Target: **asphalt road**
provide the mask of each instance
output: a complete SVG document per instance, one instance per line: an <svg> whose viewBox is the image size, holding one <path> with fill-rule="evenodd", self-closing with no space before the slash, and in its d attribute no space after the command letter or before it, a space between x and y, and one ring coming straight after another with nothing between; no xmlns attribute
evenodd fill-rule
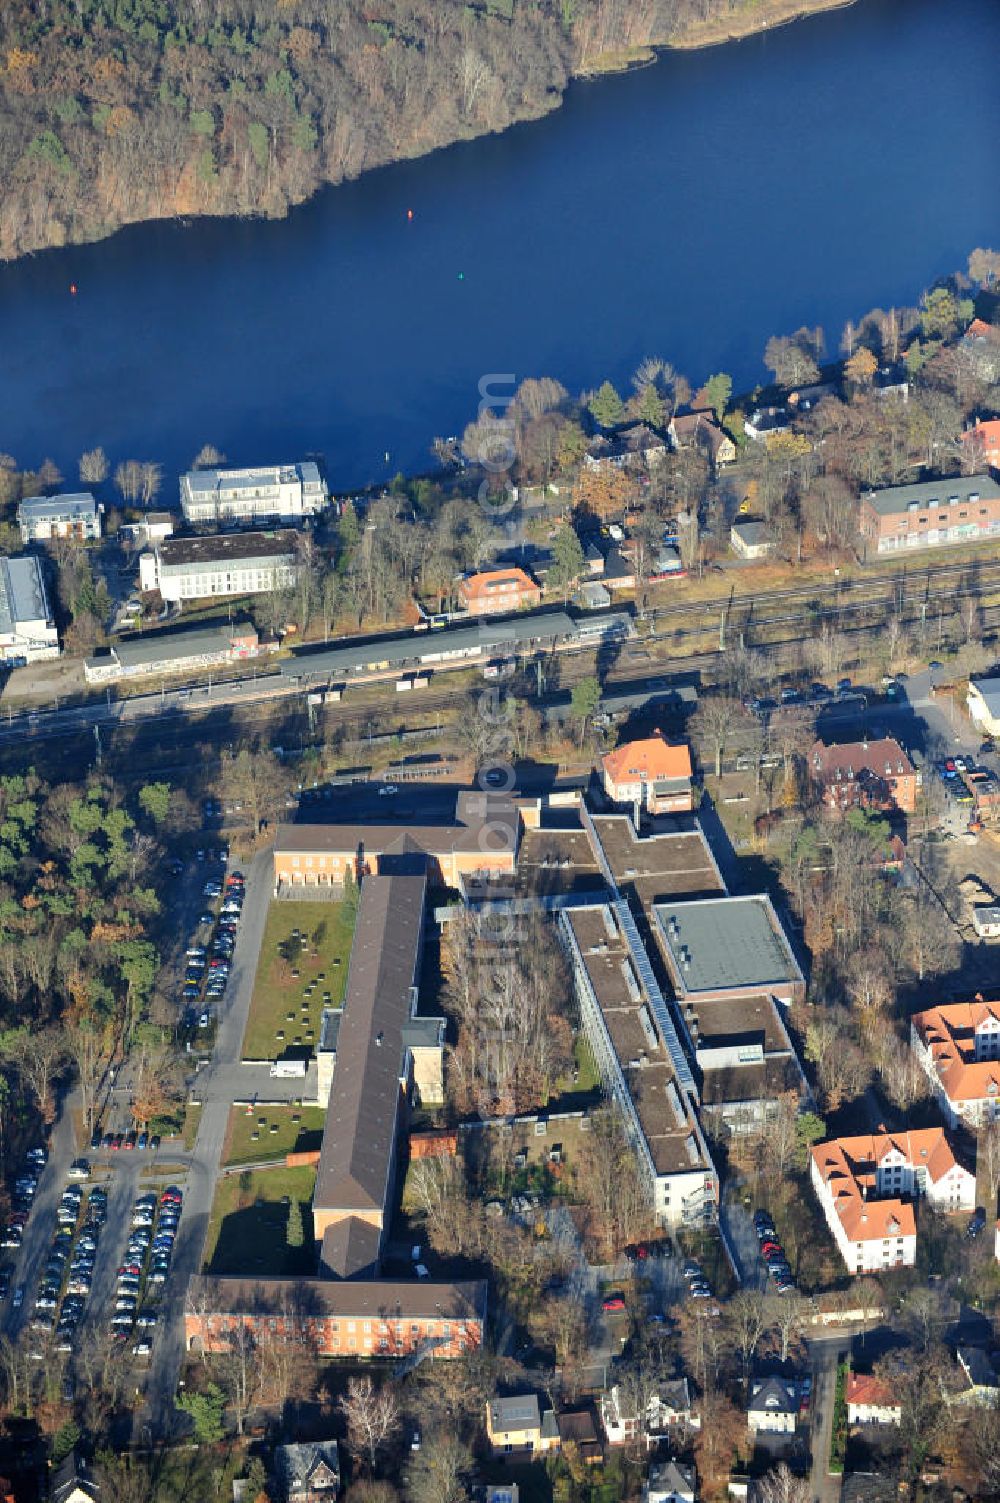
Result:
<svg viewBox="0 0 1000 1503"><path fill-rule="evenodd" d="M239 1061L265 922L273 888L271 852L261 852L247 868L244 903L227 991L220 1013L213 1057L199 1074L194 1094L202 1103L201 1118L187 1173L183 1210L176 1239L170 1276L165 1287L160 1324L146 1381L146 1402L135 1423L137 1437L163 1438L178 1426L174 1402L184 1354L183 1313L190 1278L201 1271L207 1231L237 1077L241 1079ZM302 1082L272 1082L298 1087L301 1096Z"/></svg>
<svg viewBox="0 0 1000 1503"><path fill-rule="evenodd" d="M848 1356L851 1341L841 1333L809 1338L813 1389L811 1399L812 1433L811 1437L812 1455L811 1485L814 1503L839 1503L842 1485L841 1475L831 1475L828 1470L832 1433L837 1364Z"/></svg>

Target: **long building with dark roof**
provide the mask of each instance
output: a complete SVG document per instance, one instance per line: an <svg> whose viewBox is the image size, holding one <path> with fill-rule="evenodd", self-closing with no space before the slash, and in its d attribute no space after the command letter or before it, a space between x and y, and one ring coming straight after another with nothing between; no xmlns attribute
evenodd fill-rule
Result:
<svg viewBox="0 0 1000 1503"><path fill-rule="evenodd" d="M484 1281L441 1283L429 1281L302 1279L282 1278L262 1280L204 1276L191 1279L185 1309L185 1330L187 1350L229 1351L234 1333L243 1325L265 1332L270 1339L313 1349L321 1356L348 1358L400 1357L424 1350L442 1358L457 1357L482 1345L488 1287Z"/></svg>
<svg viewBox="0 0 1000 1503"><path fill-rule="evenodd" d="M362 882L343 1007L336 1038L336 1058L313 1198L314 1234L320 1247L318 1278L252 1280L204 1276L191 1281L185 1308L186 1347L225 1352L241 1326L268 1332L271 1339L311 1345L322 1355L352 1357L458 1356L482 1343L486 1306L485 1282L441 1283L427 1279L395 1280L381 1278L383 1245L395 1206L397 1151L414 1082L411 1038L422 1034L414 1022L424 937L425 875L366 875Z"/></svg>
<svg viewBox="0 0 1000 1503"><path fill-rule="evenodd" d="M426 880L423 876L368 876L362 885L337 1045L337 1059L318 1166L313 1206L314 1230L330 1272L346 1278L377 1265L381 1239L392 1211L400 1117L410 1076L402 1033L415 1008L423 941L423 916ZM365 1227L378 1231L374 1240Z"/></svg>
<svg viewBox="0 0 1000 1503"><path fill-rule="evenodd" d="M458 794L454 818L434 824L369 821L352 824L291 824L279 826L274 848L274 879L276 893L284 888L341 885L348 869L357 881L366 874L400 869L402 859L416 857L433 882L457 887L460 876L482 873L513 875L521 830L519 811L510 798L465 790Z"/></svg>

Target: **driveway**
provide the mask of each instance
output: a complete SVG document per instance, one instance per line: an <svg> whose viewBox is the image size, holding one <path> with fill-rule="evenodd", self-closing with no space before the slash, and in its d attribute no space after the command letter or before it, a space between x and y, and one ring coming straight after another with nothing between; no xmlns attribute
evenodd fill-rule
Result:
<svg viewBox="0 0 1000 1503"><path fill-rule="evenodd" d="M737 1265L737 1274L741 1287L765 1291L768 1287L767 1271L760 1255L760 1246L750 1214L735 1195L728 1195L723 1198L720 1208L720 1222Z"/></svg>
<svg viewBox="0 0 1000 1503"><path fill-rule="evenodd" d="M812 1430L811 1434L812 1462L811 1480L814 1503L839 1503L842 1484L842 1476L829 1474L828 1467L832 1435L837 1363L846 1359L850 1349L850 1337L841 1333L809 1338L813 1385L811 1399Z"/></svg>
<svg viewBox="0 0 1000 1503"><path fill-rule="evenodd" d="M194 1094L202 1103L201 1117L186 1179L183 1209L175 1245L171 1273L165 1288L160 1325L146 1382L146 1409L137 1416L137 1438L147 1429L153 1438L168 1436L178 1422L174 1403L184 1352L183 1315L189 1280L201 1271L207 1231L231 1108L238 1095L236 1082L251 1081L256 1070L243 1073L239 1063L266 916L273 888L271 851L267 850L256 856L245 872L245 896L229 983L220 1013L215 1048L211 1061L199 1073ZM303 1081L267 1081L271 1087L297 1086L289 1095L302 1095ZM271 1091L268 1099L285 1099L281 1092Z"/></svg>

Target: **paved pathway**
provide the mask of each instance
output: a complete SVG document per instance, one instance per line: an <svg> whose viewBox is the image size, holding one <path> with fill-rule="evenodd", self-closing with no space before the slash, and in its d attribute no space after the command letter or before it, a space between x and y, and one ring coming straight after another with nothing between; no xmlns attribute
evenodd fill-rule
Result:
<svg viewBox="0 0 1000 1503"><path fill-rule="evenodd" d="M251 1082L258 1071L243 1070L239 1062L268 906L272 893L272 860L270 851L263 851L247 867L244 903L226 998L220 1011L215 1049L211 1061L200 1071L194 1095L203 1103L198 1133L189 1161L182 1216L175 1245L171 1273L165 1288L161 1322L146 1383L147 1408L137 1418L137 1433L141 1438L146 1428L156 1439L170 1433L176 1423L175 1396L184 1353L183 1312L190 1278L201 1271L209 1220L233 1100L246 1098L244 1084L237 1090L237 1082ZM298 1087L297 1091L269 1091L269 1099L289 1099L302 1094L303 1081L267 1080L270 1087Z"/></svg>
<svg viewBox="0 0 1000 1503"><path fill-rule="evenodd" d="M812 1462L811 1483L814 1503L839 1503L842 1484L842 1476L829 1474L828 1469L832 1432L837 1364L846 1357L850 1349L850 1337L842 1333L832 1334L823 1337L813 1336L809 1338L813 1383L811 1399L812 1431Z"/></svg>

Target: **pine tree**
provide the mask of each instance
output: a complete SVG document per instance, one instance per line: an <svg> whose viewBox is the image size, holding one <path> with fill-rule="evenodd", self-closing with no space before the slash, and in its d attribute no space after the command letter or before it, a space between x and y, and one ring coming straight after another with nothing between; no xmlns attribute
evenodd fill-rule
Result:
<svg viewBox="0 0 1000 1503"><path fill-rule="evenodd" d="M612 383L606 380L591 397L588 404L589 409L595 421L603 428L611 428L621 422L624 415L624 407L621 398Z"/></svg>
<svg viewBox="0 0 1000 1503"><path fill-rule="evenodd" d="M579 539L574 529L568 525L564 525L557 533L553 543L554 564L549 573L549 584L556 588L561 588L564 592L564 598L568 598L570 590L580 577L585 567L585 558Z"/></svg>

